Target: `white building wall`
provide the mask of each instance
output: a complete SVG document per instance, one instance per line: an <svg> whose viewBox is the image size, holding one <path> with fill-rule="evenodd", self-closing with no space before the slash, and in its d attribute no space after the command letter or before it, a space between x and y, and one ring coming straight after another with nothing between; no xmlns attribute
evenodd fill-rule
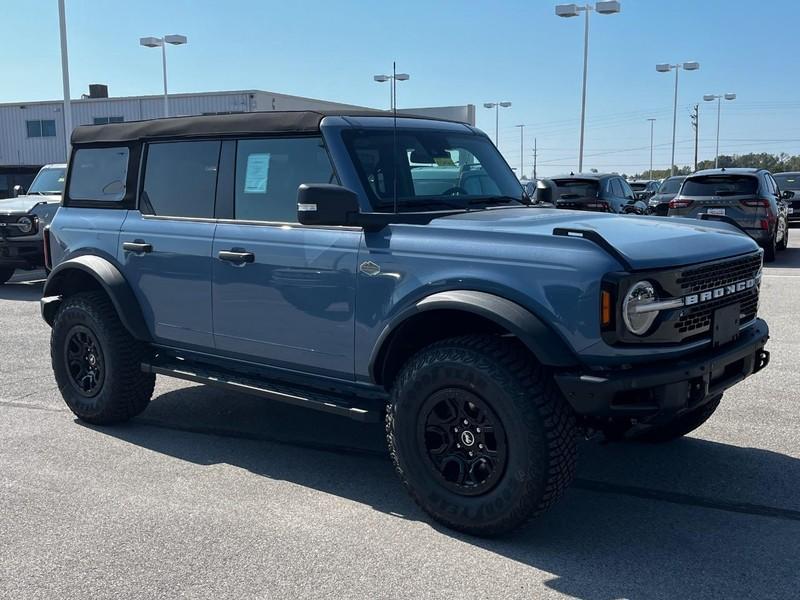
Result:
<svg viewBox="0 0 800 600"><path fill-rule="evenodd" d="M66 146L61 102L45 102L0 104L0 165L40 165L66 161ZM257 90L246 90L229 92L169 95L170 116L198 115L206 113L245 112L279 110L309 110L364 109L365 107ZM124 121L132 121L159 118L164 115L163 96L142 96L117 98L72 100L71 105L73 126L93 124L95 117L123 117ZM427 116L466 121L475 124L474 105L454 107L403 109ZM28 138L26 120L55 120L56 137Z"/></svg>

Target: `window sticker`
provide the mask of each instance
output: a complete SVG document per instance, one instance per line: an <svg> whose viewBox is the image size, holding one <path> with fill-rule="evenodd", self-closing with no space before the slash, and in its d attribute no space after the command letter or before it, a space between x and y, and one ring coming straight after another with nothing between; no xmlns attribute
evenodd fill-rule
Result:
<svg viewBox="0 0 800 600"><path fill-rule="evenodd" d="M244 188L244 193L249 194L266 194L269 174L270 153L255 153L248 155Z"/></svg>

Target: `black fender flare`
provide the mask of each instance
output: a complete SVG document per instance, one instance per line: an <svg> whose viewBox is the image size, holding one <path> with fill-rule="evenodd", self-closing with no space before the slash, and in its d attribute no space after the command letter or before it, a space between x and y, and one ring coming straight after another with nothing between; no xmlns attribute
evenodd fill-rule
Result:
<svg viewBox="0 0 800 600"><path fill-rule="evenodd" d="M67 260L57 265L49 275L44 287L41 306L43 319L52 326L64 292L67 287L70 272L80 271L92 277L109 297L123 325L136 340L151 341L151 337L138 302L130 286L118 268L107 259L94 255L82 255Z"/></svg>
<svg viewBox="0 0 800 600"><path fill-rule="evenodd" d="M458 310L471 313L486 318L516 336L534 355L542 364L552 367L573 367L580 364L574 353L560 336L539 317L522 306L510 300L490 293L470 290L453 290L435 293L419 300L412 306L398 314L383 330L375 343L370 357L369 372L373 381L380 379L378 371L383 351L393 332L409 318L422 312L441 309Z"/></svg>

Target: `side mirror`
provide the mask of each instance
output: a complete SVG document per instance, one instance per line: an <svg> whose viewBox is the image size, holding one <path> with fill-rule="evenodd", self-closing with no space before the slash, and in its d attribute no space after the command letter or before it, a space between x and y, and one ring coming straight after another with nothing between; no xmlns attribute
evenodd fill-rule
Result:
<svg viewBox="0 0 800 600"><path fill-rule="evenodd" d="M785 200L791 199L795 197L795 192L790 190L784 190L781 195L781 198Z"/></svg>
<svg viewBox="0 0 800 600"><path fill-rule="evenodd" d="M24 188L20 185L18 184L14 186L13 185L12 193L13 197L17 197L24 194L25 192Z"/></svg>
<svg viewBox="0 0 800 600"><path fill-rule="evenodd" d="M304 225L320 225L337 226L358 225L359 205L356 193L342 186L331 184L301 184L298 189L297 200L298 222Z"/></svg>

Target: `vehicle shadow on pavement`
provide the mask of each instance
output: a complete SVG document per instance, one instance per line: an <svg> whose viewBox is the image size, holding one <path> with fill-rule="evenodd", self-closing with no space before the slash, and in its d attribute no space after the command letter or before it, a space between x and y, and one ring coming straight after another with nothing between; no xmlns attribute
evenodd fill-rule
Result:
<svg viewBox="0 0 800 600"><path fill-rule="evenodd" d="M765 263L765 268L800 268L800 247L792 247L790 246L784 250L777 252L775 261L771 263ZM799 230L796 235L800 235L800 230Z"/></svg>
<svg viewBox="0 0 800 600"><path fill-rule="evenodd" d="M399 518L428 522L438 533L554 575L545 585L555 591L584 600L721 597L796 598L800 583L800 502L795 491L800 488L800 460L779 453L690 438L663 445L584 443L581 448L582 462L576 484L553 509L509 536L486 540L460 534L433 523L411 501L396 478L382 445L382 425L358 423L199 386L165 392L156 398L144 416L125 426L95 430L126 442L199 465L229 464L266 478L285 481L358 502ZM785 508L765 517L754 508L772 499L772 505ZM216 434L199 439L198 433Z"/></svg>
<svg viewBox="0 0 800 600"><path fill-rule="evenodd" d="M44 285L44 275L27 275L22 277L16 276L7 283L0 285L0 300L25 301L37 301L41 299Z"/></svg>

